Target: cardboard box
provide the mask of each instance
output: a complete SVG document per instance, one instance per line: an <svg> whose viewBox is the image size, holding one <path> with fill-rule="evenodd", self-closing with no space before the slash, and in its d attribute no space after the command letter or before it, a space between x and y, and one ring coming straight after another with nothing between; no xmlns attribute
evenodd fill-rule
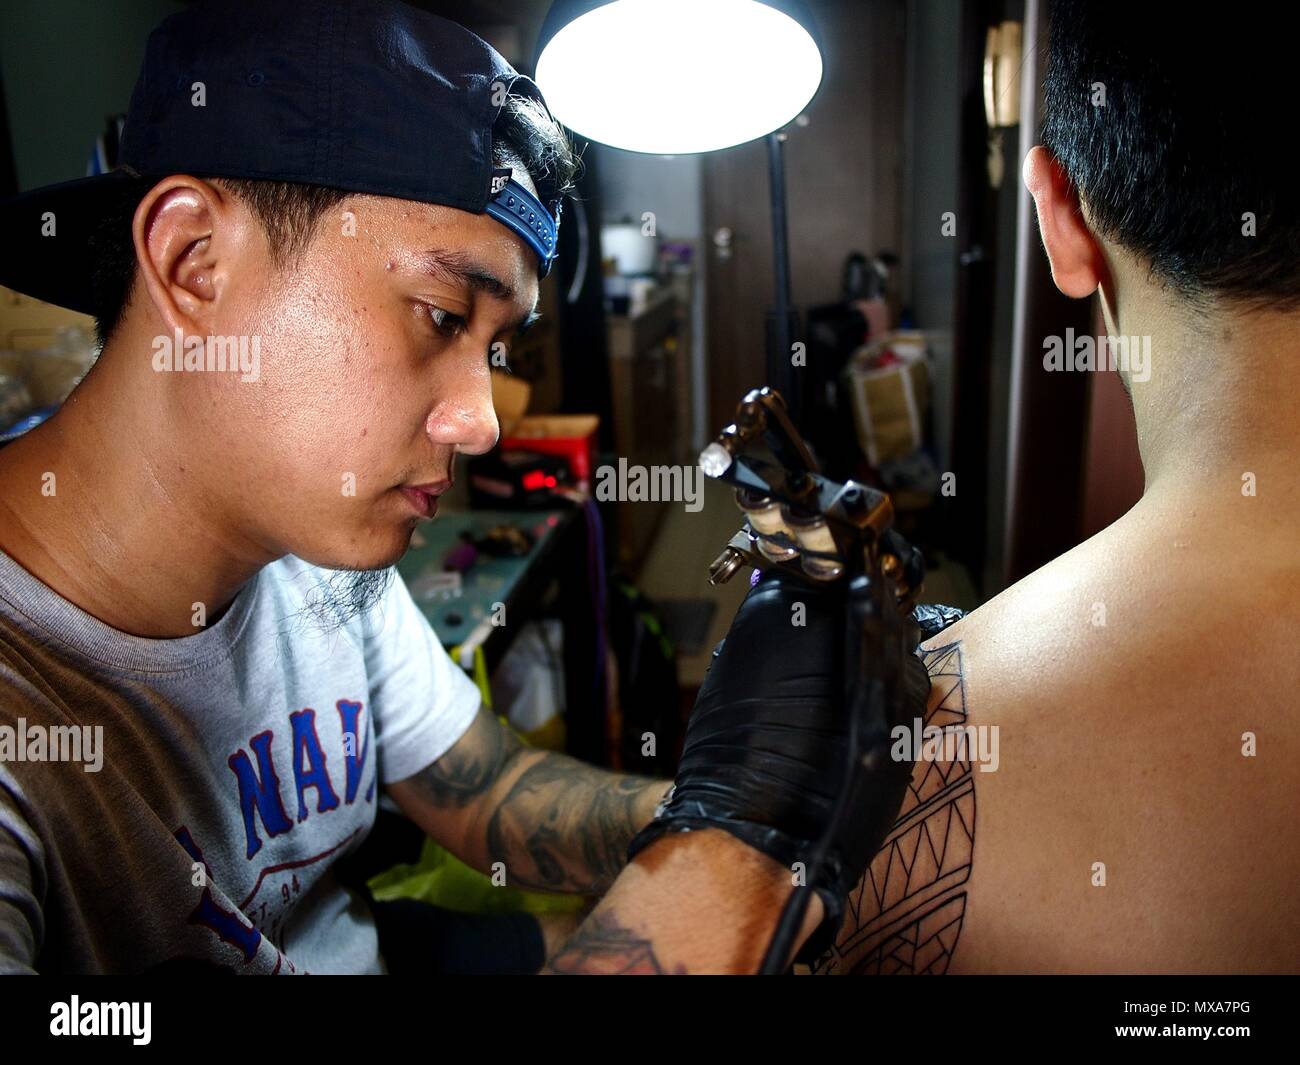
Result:
<svg viewBox="0 0 1300 1065"><path fill-rule="evenodd" d="M526 450L563 457L568 462L578 489L591 493L599 416L586 414L560 415L526 415L526 411L531 392L530 385L517 378L493 372L493 399L501 429L500 448L508 450Z"/></svg>
<svg viewBox="0 0 1300 1065"><path fill-rule="evenodd" d="M60 404L93 363L96 353L93 318L73 311L47 304L0 286L0 374L15 376L24 381L34 409Z"/></svg>
<svg viewBox="0 0 1300 1065"><path fill-rule="evenodd" d="M915 332L897 332L888 335L854 353L845 370L853 405L855 422L860 443L871 465L877 467L884 461L906 457L924 445L925 417L929 402L929 374L927 346L923 334ZM873 365L885 351L891 351L898 361L884 366Z"/></svg>

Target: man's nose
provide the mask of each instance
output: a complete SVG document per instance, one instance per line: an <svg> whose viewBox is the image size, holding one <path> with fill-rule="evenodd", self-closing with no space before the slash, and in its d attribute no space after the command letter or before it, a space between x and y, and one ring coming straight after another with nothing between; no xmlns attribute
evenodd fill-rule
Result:
<svg viewBox="0 0 1300 1065"><path fill-rule="evenodd" d="M444 400L436 404L429 416L427 424L428 435L435 444L450 445L459 453L474 455L482 454L494 447L499 437L499 425L493 404L490 372L484 366L463 377L459 386Z"/></svg>

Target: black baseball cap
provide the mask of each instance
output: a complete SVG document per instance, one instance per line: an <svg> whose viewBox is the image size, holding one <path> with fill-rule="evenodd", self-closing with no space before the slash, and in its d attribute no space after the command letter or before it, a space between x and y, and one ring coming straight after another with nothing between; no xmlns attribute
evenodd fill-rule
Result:
<svg viewBox="0 0 1300 1065"><path fill-rule="evenodd" d="M162 178L173 173L302 183L443 205L494 217L522 237L538 256L540 277L547 274L556 253L560 202L543 205L506 170L492 166L493 125L508 92L522 93L547 107L538 87L482 39L454 22L392 0L223 0L201 3L167 18L151 33L122 134L117 169L106 174L40 188L0 203L0 284L43 300L87 313L93 313L91 237L118 187L131 176Z"/></svg>

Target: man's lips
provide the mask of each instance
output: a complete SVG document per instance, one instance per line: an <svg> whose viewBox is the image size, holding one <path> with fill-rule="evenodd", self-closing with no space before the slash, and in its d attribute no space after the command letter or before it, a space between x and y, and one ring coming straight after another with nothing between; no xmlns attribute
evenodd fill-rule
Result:
<svg viewBox="0 0 1300 1065"><path fill-rule="evenodd" d="M432 518L436 514L438 496L451 487L451 482L444 481L414 486L402 486L400 491L420 516L427 518Z"/></svg>

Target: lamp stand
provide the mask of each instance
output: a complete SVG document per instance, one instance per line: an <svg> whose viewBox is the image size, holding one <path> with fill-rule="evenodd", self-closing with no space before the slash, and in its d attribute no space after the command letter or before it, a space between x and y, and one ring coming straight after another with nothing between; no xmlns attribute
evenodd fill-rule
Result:
<svg viewBox="0 0 1300 1065"><path fill-rule="evenodd" d="M793 374L792 346L799 329L798 317L791 305L790 271L787 226L787 205L783 154L785 134L781 129L766 135L769 176L774 268L774 308L768 312L766 326L766 365L768 382L786 399L789 417L796 426L800 425L801 396L797 375Z"/></svg>

